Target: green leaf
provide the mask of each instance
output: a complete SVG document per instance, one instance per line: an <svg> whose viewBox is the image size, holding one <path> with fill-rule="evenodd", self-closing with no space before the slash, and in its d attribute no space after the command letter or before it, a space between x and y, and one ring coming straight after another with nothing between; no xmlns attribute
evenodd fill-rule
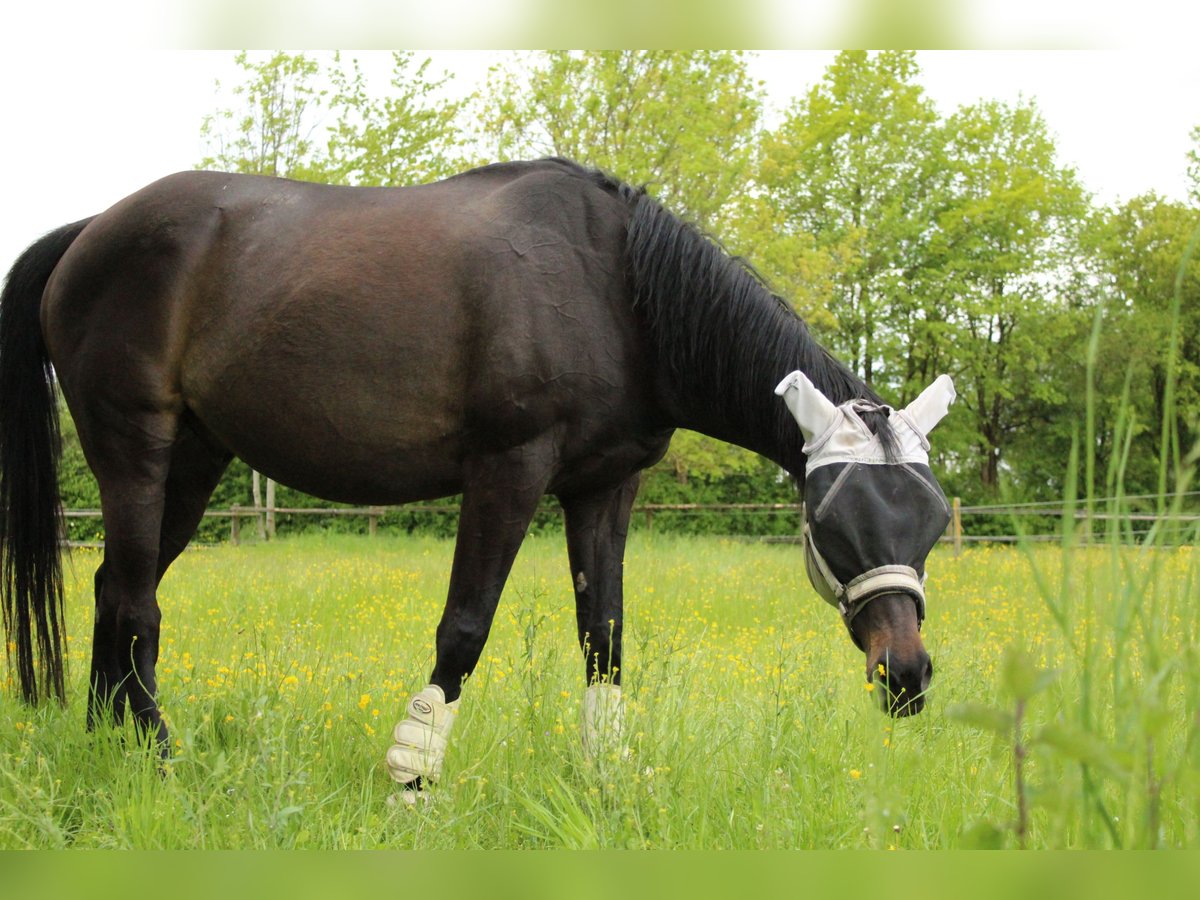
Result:
<svg viewBox="0 0 1200 900"><path fill-rule="evenodd" d="M961 849L986 850L996 850L1003 849L1006 835L1005 829L989 821L979 821L968 827L962 834Z"/></svg>
<svg viewBox="0 0 1200 900"><path fill-rule="evenodd" d="M1065 722L1055 722L1042 727L1033 738L1033 742L1050 747L1059 753L1096 769L1121 782L1127 782L1130 776L1132 761L1108 747L1101 739L1076 725Z"/></svg>
<svg viewBox="0 0 1200 900"><path fill-rule="evenodd" d="M1050 685L1058 675L1057 671L1038 667L1029 653L1014 646L1010 646L1006 649L1002 667L1002 682L1005 690L1019 701L1027 701Z"/></svg>
<svg viewBox="0 0 1200 900"><path fill-rule="evenodd" d="M1012 733L1015 723L1013 714L1007 711L977 703L960 703L951 705L947 710L947 714L950 718L979 729L992 732L1001 735L1008 735Z"/></svg>

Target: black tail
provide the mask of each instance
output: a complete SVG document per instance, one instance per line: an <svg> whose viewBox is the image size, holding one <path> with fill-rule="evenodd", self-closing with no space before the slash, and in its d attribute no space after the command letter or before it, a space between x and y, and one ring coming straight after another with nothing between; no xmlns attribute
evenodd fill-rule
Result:
<svg viewBox="0 0 1200 900"><path fill-rule="evenodd" d="M61 514L57 480L60 436L53 377L40 326L41 298L49 277L62 256L90 219L57 229L29 247L13 265L0 297L0 578L7 653L11 665L15 650L17 681L24 701L34 703L51 694L65 701L63 648L64 635L62 574L59 549Z"/></svg>

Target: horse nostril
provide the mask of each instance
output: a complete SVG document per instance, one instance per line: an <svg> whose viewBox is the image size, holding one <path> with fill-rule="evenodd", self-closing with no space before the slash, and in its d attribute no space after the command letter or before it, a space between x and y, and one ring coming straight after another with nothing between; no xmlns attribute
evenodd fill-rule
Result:
<svg viewBox="0 0 1200 900"><path fill-rule="evenodd" d="M925 652L918 650L917 655L904 659L896 658L886 651L882 658L874 662L867 670L867 677L877 688L876 695L883 710L893 716L908 716L922 711L924 704L924 694L928 690L933 674L933 663Z"/></svg>

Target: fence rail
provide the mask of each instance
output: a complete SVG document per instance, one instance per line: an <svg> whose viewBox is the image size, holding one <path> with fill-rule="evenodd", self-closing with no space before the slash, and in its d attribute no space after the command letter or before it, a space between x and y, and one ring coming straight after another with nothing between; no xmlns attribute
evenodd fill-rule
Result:
<svg viewBox="0 0 1200 900"><path fill-rule="evenodd" d="M367 519L369 536L376 536L380 519L389 512L400 512L453 515L459 512L458 505L440 504L407 504L400 506L374 506L317 508L266 506L236 506L226 509L213 508L204 512L206 518L226 518L230 520L230 542L236 545L241 542L243 521L256 521L259 535L268 539L274 538L276 515L337 518L356 517ZM951 521L940 541L952 544L957 556L965 544L983 542L1009 543L1021 540L1046 541L1061 539L1059 532L1014 534L968 533L963 526L963 517L1000 518L1009 522L1021 518L1061 519L1064 514L1063 506L1040 503L1001 505L962 506L956 496L951 503ZM634 505L634 513L643 517L647 527L652 528L656 516L661 513L713 513L728 512L800 515L803 507L801 503L725 503L715 504L681 503L675 504L646 503ZM1115 520L1130 523L1155 523L1191 531L1193 538L1200 529L1200 514L1157 515L1152 513L1132 512L1115 514L1076 508L1071 516L1077 521L1105 522ZM69 519L101 518L102 514L98 509L64 509L64 516ZM773 542L799 542L799 535L774 535L750 538ZM72 547L103 547L103 541L63 541ZM1104 508L1111 497L1093 501L1093 507ZM1145 500L1154 498L1121 498Z"/></svg>

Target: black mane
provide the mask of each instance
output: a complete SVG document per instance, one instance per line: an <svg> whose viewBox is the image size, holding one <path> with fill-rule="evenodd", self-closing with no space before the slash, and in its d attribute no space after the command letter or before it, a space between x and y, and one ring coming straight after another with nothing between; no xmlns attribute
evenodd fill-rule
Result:
<svg viewBox="0 0 1200 900"><path fill-rule="evenodd" d="M836 405L859 397L880 404L878 395L814 339L807 326L786 300L773 292L748 262L727 252L720 243L666 209L643 188L634 188L599 171L587 170L566 161L554 160L620 197L631 207L625 251L636 307L646 323L665 371L679 384L684 379L719 408L716 412L726 421L738 423L770 444L795 466L802 441L797 425L772 389L792 370L800 369ZM895 442L886 414L867 414L866 422L879 436L889 457Z"/></svg>

